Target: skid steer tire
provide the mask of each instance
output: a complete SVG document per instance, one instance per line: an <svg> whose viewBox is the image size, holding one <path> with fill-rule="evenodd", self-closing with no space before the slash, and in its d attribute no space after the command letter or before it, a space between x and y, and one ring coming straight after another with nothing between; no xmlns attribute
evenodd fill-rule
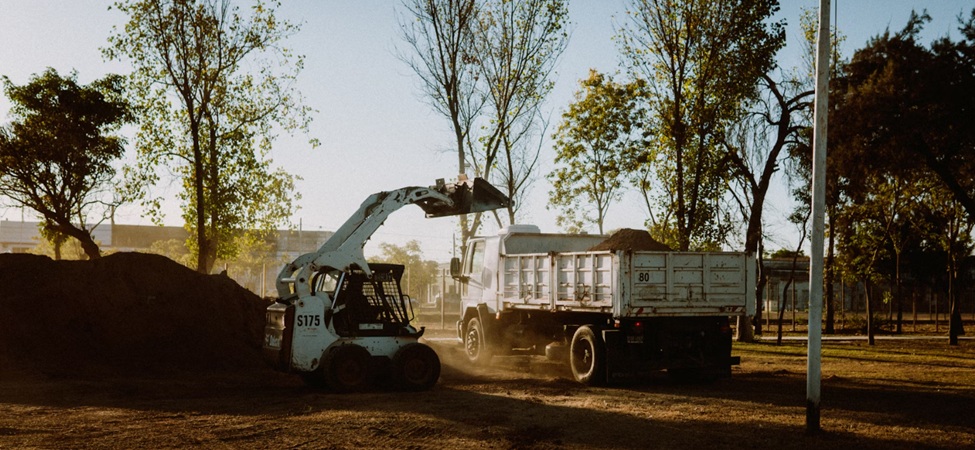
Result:
<svg viewBox="0 0 975 450"><path fill-rule="evenodd" d="M420 343L410 343L399 349L392 358L392 373L394 385L405 391L421 391L430 389L439 379L441 371L441 362L435 351L428 346Z"/></svg>
<svg viewBox="0 0 975 450"><path fill-rule="evenodd" d="M302 379L306 385L313 388L322 389L328 387L325 380L324 373L321 367L311 372L303 372L299 374Z"/></svg>
<svg viewBox="0 0 975 450"><path fill-rule="evenodd" d="M374 374L370 362L371 356L365 348L355 344L346 344L334 348L328 351L322 362L325 383L333 390L337 392L350 392L364 390L371 385Z"/></svg>
<svg viewBox="0 0 975 450"><path fill-rule="evenodd" d="M486 339L483 326L478 317L473 317L468 321L464 337L464 348L466 356L471 363L478 366L488 366L493 356L493 352Z"/></svg>
<svg viewBox="0 0 975 450"><path fill-rule="evenodd" d="M569 354L569 362L574 378L581 383L592 386L606 384L605 348L601 336L595 328L589 325L578 327L572 338Z"/></svg>

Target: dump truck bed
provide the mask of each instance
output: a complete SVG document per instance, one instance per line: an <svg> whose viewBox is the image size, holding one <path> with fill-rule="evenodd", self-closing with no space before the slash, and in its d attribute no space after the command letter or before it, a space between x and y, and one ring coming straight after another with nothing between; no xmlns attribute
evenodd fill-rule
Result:
<svg viewBox="0 0 975 450"><path fill-rule="evenodd" d="M613 317L728 316L754 314L755 268L750 256L739 252L690 252L598 251L594 252L543 253L502 255L502 272L498 274L498 311L516 309L613 313Z"/></svg>

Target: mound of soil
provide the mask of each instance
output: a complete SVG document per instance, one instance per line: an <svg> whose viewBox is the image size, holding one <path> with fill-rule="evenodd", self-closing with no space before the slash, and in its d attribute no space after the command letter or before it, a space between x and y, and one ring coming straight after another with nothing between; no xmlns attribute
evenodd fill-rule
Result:
<svg viewBox="0 0 975 450"><path fill-rule="evenodd" d="M127 372L147 372L177 369L208 369L259 365L266 302L225 276L199 274L162 256L136 253L118 253L92 261L54 261L44 256L21 254L0 254L0 366L7 362L71 374L98 367Z"/></svg>
<svg viewBox="0 0 975 450"><path fill-rule="evenodd" d="M589 249L591 251L616 251L620 250L637 251L673 251L670 247L656 240L645 230L640 230L624 228L619 230L602 242Z"/></svg>

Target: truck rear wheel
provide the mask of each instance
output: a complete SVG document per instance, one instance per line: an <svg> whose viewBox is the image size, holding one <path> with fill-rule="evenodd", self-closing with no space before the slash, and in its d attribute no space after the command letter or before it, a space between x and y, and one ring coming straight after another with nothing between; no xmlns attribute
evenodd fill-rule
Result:
<svg viewBox="0 0 975 450"><path fill-rule="evenodd" d="M464 345L465 353L469 361L476 365L488 365L493 357L493 353L490 349L486 340L482 325L478 317L473 317L468 322L464 336Z"/></svg>
<svg viewBox="0 0 975 450"><path fill-rule="evenodd" d="M371 356L365 348L355 344L345 344L337 347L329 351L323 359L322 367L326 384L333 390L339 392L346 392L363 390L371 384L373 374L370 364Z"/></svg>
<svg viewBox="0 0 975 450"><path fill-rule="evenodd" d="M393 383L405 390L418 391L430 389L438 381L441 370L441 364L439 358L432 348L426 345L418 343L410 343L399 349L392 358L393 372Z"/></svg>
<svg viewBox="0 0 975 450"><path fill-rule="evenodd" d="M578 328L572 338L569 354L569 362L574 377L578 382L588 385L600 385L606 382L605 363L605 349L600 335L589 324Z"/></svg>

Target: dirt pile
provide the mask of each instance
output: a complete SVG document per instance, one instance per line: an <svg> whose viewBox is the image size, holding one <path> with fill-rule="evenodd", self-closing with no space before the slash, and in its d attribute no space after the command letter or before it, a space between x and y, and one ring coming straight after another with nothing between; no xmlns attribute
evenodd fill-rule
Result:
<svg viewBox="0 0 975 450"><path fill-rule="evenodd" d="M673 251L670 247L656 240L645 230L640 230L624 228L619 230L602 242L589 249L591 251L616 251L620 250L639 251Z"/></svg>
<svg viewBox="0 0 975 450"><path fill-rule="evenodd" d="M199 274L162 256L136 253L118 253L93 261L55 261L43 256L20 254L0 254L0 367L7 362L72 373L92 368L139 372L175 369L221 368L261 364L260 352L266 303L225 276Z"/></svg>

